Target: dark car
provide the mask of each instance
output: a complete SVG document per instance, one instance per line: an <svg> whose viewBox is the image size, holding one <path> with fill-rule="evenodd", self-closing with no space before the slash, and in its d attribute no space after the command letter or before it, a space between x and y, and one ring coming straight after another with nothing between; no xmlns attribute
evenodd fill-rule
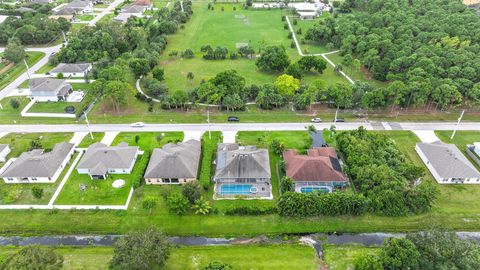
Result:
<svg viewBox="0 0 480 270"><path fill-rule="evenodd" d="M76 112L76 108L73 106L69 106L65 107L65 112L69 114L74 114Z"/></svg>
<svg viewBox="0 0 480 270"><path fill-rule="evenodd" d="M239 122L240 120L238 117L234 116L229 116L228 118L228 122Z"/></svg>
<svg viewBox="0 0 480 270"><path fill-rule="evenodd" d="M335 118L337 119L332 122L345 122L345 119L343 118Z"/></svg>

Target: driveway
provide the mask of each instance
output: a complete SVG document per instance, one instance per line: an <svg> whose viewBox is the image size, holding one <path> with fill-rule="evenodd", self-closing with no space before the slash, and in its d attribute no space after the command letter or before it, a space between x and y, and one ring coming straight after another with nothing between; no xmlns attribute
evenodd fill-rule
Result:
<svg viewBox="0 0 480 270"><path fill-rule="evenodd" d="M236 137L237 131L222 131L223 137L223 143L235 143L236 141Z"/></svg>
<svg viewBox="0 0 480 270"><path fill-rule="evenodd" d="M87 132L75 132L74 135L70 141L70 143L75 144L73 145L78 146L86 135L89 133Z"/></svg>
<svg viewBox="0 0 480 270"><path fill-rule="evenodd" d="M440 140L435 134L433 130L416 130L414 131L413 131L422 142L431 143L436 141L440 141Z"/></svg>
<svg viewBox="0 0 480 270"><path fill-rule="evenodd" d="M101 139L101 143L106 144L104 145L110 146L115 138L118 134L120 132L105 132L105 134L102 140Z"/></svg>
<svg viewBox="0 0 480 270"><path fill-rule="evenodd" d="M10 133L8 132L0 132L0 138L1 138L6 135Z"/></svg>
<svg viewBox="0 0 480 270"><path fill-rule="evenodd" d="M202 131L185 131L184 134L184 139L183 141L185 142L192 139L200 141L202 136L204 132Z"/></svg>

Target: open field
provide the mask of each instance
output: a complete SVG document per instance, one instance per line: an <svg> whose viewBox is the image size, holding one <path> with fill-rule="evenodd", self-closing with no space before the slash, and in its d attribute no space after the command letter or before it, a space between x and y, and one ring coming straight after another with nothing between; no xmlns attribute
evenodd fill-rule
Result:
<svg viewBox="0 0 480 270"><path fill-rule="evenodd" d="M327 264L330 270L337 270L354 269L355 260L364 255L369 254L378 254L381 249L378 247L367 247L360 245L339 245L325 244L323 246L325 259L325 263Z"/></svg>
<svg viewBox="0 0 480 270"><path fill-rule="evenodd" d="M236 43L248 43L257 51L266 46L273 45L281 45L285 47L292 63L300 58L296 49L289 48L292 40L287 38L289 31L284 29L281 16L287 14L287 10L244 10L240 4L215 4L214 11L208 10L206 3L193 3L194 14L184 29L180 29L176 34L169 36L167 49L161 57L160 64L165 70L165 84L172 90L189 90L199 85L202 80L207 80L213 77L218 73L227 69L235 69L245 78L247 84L259 84L272 83L279 74L259 71L255 65L255 60L241 58L234 60L204 60L200 48L205 45L226 47L230 51L236 51ZM335 73L330 65L323 74L313 73L306 75L304 81L310 81L323 78L329 84L346 81L342 76ZM192 49L196 56L192 59L185 59L167 56L171 51L175 50L180 52L186 49ZM186 78L187 72L193 72L194 78L191 82ZM223 6L224 11L220 11Z"/></svg>
<svg viewBox="0 0 480 270"><path fill-rule="evenodd" d="M278 269L293 270L312 270L317 269L319 263L312 248L295 244L283 245L256 245L222 246L188 247L173 248L165 269L170 270L196 270L212 261L217 260L231 264L235 269L242 270ZM110 247L56 247L55 252L63 255L64 259L63 269L76 270L82 270L107 269L109 261L113 255L113 249ZM19 247L8 246L6 247L0 247L0 261L9 255L19 251Z"/></svg>
<svg viewBox="0 0 480 270"><path fill-rule="evenodd" d="M22 62L17 64L12 68L10 68L7 72L0 75L0 89L4 88L6 86L16 79L19 76L26 71L26 69L25 64ZM39 61L45 54L42 52L27 52L27 56L26 59L27 63L30 67Z"/></svg>

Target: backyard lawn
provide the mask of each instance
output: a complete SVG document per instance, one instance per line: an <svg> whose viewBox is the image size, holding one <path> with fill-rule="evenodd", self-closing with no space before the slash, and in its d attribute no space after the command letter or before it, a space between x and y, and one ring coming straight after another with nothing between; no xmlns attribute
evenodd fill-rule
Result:
<svg viewBox="0 0 480 270"><path fill-rule="evenodd" d="M240 270L281 269L290 270L312 270L317 269L319 262L316 258L312 248L295 244L284 244L280 245L245 245L223 246L185 247L172 248L170 257L165 268L168 270L196 270L212 261L217 260L231 264L235 269ZM108 269L108 264L113 254L113 249L110 247L56 247L55 251L64 257L63 269L78 270ZM19 251L19 247L8 246L6 247L0 247L0 261L9 255Z"/></svg>
<svg viewBox="0 0 480 270"><path fill-rule="evenodd" d="M338 245L326 244L322 246L324 251L325 262L330 270L337 270L354 269L355 260L364 255L369 254L378 254L380 250L380 247L367 247L360 245Z"/></svg>
<svg viewBox="0 0 480 270"><path fill-rule="evenodd" d="M247 84L259 84L272 83L279 74L260 72L255 65L255 60L241 58L234 60L204 60L200 48L205 45L226 47L230 51L236 51L236 43L248 43L256 50L272 45L281 45L285 47L292 62L300 58L296 49L290 47L292 40L287 38L289 30L284 29L281 17L286 14L287 10L244 10L240 4L214 4L215 11L207 10L207 3L193 3L194 14L183 30L179 29L176 34L169 36L169 44L166 51L162 56L160 65L165 69L165 82L170 90L189 90L199 85L202 80L206 80L213 77L218 73L227 69L235 69L245 78ZM313 73L306 76L304 80L309 81L320 79L324 79L330 84L337 82L347 82L342 76L336 74L330 65L323 74ZM196 56L192 59L186 59L168 56L171 51L176 50L180 52L186 49L192 49ZM195 78L191 81L186 78L187 72L193 72ZM224 11L220 11L223 6Z"/></svg>

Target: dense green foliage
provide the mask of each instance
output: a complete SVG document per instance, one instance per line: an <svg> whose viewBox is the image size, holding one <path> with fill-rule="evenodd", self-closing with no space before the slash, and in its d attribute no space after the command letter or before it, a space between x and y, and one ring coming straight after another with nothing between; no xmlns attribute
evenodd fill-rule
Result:
<svg viewBox="0 0 480 270"><path fill-rule="evenodd" d="M424 169L411 163L397 147L394 141L383 134L368 132L361 126L358 130L339 133L336 138L338 148L343 155L347 167L346 171L355 186L356 190L368 198L371 211L391 216L405 215L411 213L419 213L424 212L430 209L437 195L437 190L433 185L427 182L418 185L416 180L422 177L424 173Z"/></svg>
<svg viewBox="0 0 480 270"><path fill-rule="evenodd" d="M433 100L441 109L451 104L459 104L462 100L462 96L480 102L480 17L472 10L463 5L461 1L447 0L423 0L417 1L397 0L349 1L343 3L341 11L349 13L323 19L318 25L307 32L306 38L335 46L341 49L341 53L349 58L354 55L372 74L375 79L384 81L400 82L404 83L393 92L380 88L381 96L392 96L390 103L406 107L410 105L424 105Z"/></svg>
<svg viewBox="0 0 480 270"><path fill-rule="evenodd" d="M229 264L217 261L215 261L208 263L204 268L203 266L202 270L233 270L234 268Z"/></svg>
<svg viewBox="0 0 480 270"><path fill-rule="evenodd" d="M16 253L8 257L5 261L1 262L0 267L1 270L16 270L20 269L53 270L62 269L63 263L63 257L55 253L50 247L42 246L26 246Z"/></svg>
<svg viewBox="0 0 480 270"><path fill-rule="evenodd" d="M140 270L157 269L163 268L167 261L170 255L170 251L171 243L165 235L153 227L150 227L143 231L131 233L124 236L115 242L114 247L114 254L112 259L110 262L110 269L136 269Z"/></svg>
<svg viewBox="0 0 480 270"><path fill-rule="evenodd" d="M5 44L11 38L17 38L23 45L42 44L48 43L54 41L58 36L62 35L62 31L67 32L69 29L71 24L65 18L54 19L50 19L47 15L38 13L28 13L19 18L11 16L7 18L4 22L0 24L0 43Z"/></svg>

